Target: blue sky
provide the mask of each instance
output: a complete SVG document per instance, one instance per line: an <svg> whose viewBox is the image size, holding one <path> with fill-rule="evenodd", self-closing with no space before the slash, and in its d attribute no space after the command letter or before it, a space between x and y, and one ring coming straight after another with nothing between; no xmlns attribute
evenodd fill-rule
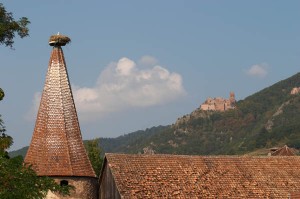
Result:
<svg viewBox="0 0 300 199"><path fill-rule="evenodd" d="M0 112L7 128L7 133L13 136L15 143L11 149L16 149L29 145L33 131L39 96L43 88L51 49L47 42L50 35L58 33L68 35L73 43L63 48L74 94L84 140L99 137L113 137L134 131L160 125L173 124L177 118L194 110L208 97L228 97L230 91L234 91L237 99L242 99L258 91L298 72L300 65L300 48L299 1L229 1L179 1L173 0L157 1L71 1L62 0L56 1L10 1L6 0L2 2L8 11L13 12L15 18L26 16L31 21L29 38L15 40L14 50L2 46L0 50L1 70L0 87L6 91L6 97L0 104Z"/></svg>

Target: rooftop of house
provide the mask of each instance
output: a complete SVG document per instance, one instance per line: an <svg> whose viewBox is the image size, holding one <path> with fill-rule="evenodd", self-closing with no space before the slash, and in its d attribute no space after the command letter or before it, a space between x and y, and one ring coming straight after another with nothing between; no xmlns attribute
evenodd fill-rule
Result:
<svg viewBox="0 0 300 199"><path fill-rule="evenodd" d="M272 156L295 156L296 151L294 150L296 149L290 148L286 145L283 147L278 149L271 153Z"/></svg>
<svg viewBox="0 0 300 199"><path fill-rule="evenodd" d="M288 198L291 194L300 193L300 157L296 156L201 156L179 155L141 155L119 154L112 154L108 153L105 157L105 165L110 169L117 187L122 198L192 198L196 196L204 198Z"/></svg>

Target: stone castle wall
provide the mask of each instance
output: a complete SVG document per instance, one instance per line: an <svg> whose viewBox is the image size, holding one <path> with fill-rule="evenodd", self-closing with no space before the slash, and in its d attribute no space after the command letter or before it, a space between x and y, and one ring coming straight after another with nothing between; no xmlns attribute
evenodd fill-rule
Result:
<svg viewBox="0 0 300 199"><path fill-rule="evenodd" d="M46 197L46 199L98 199L98 190L99 188L98 183L98 179L95 177L54 177L55 181L59 184L64 180L68 182L68 184L74 186L75 190L70 191L70 196L68 196L64 197L56 193L51 192L49 191Z"/></svg>

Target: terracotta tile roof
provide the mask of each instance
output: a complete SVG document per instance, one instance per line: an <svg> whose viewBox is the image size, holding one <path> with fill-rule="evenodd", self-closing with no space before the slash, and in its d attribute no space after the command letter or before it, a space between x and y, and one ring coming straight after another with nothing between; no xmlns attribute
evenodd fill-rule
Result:
<svg viewBox="0 0 300 199"><path fill-rule="evenodd" d="M281 156L271 157L266 156L262 157L244 156L195 156L173 155L139 155L117 154L106 154L105 162L109 167L111 171L117 187L122 198L287 198L292 193L300 193L300 157L296 156L283 157Z"/></svg>
<svg viewBox="0 0 300 199"><path fill-rule="evenodd" d="M95 177L95 175L83 144L78 119L72 94L67 72L66 65L62 49L60 46L55 46L52 51L49 63L47 75L34 130L30 146L25 158L24 162L33 165L33 169L41 176L91 176Z"/></svg>
<svg viewBox="0 0 300 199"><path fill-rule="evenodd" d="M287 146L286 144L284 147L278 149L270 155L274 156L295 156L295 151Z"/></svg>

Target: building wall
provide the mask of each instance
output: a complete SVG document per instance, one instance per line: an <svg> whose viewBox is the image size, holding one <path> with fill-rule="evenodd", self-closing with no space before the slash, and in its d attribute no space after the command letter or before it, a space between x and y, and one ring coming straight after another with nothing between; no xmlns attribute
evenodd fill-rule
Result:
<svg viewBox="0 0 300 199"><path fill-rule="evenodd" d="M75 188L75 190L71 191L70 196L64 197L56 193L51 193L53 192L49 191L46 197L46 199L62 199L60 198L67 199L97 199L98 197L98 187L99 187L98 183L98 179L93 177L54 177L55 180L59 185L62 180L67 180L69 185L73 185Z"/></svg>
<svg viewBox="0 0 300 199"><path fill-rule="evenodd" d="M225 107L226 101L225 99L217 99L215 103L216 110L219 111L225 111Z"/></svg>
<svg viewBox="0 0 300 199"><path fill-rule="evenodd" d="M215 110L216 109L214 104L203 104L199 107L203 110Z"/></svg>
<svg viewBox="0 0 300 199"><path fill-rule="evenodd" d="M100 186L99 193L99 199L120 199L121 197L119 192L117 188L112 174L110 169L108 168L107 163L108 162L105 162L104 169L101 175L100 182L99 181Z"/></svg>

